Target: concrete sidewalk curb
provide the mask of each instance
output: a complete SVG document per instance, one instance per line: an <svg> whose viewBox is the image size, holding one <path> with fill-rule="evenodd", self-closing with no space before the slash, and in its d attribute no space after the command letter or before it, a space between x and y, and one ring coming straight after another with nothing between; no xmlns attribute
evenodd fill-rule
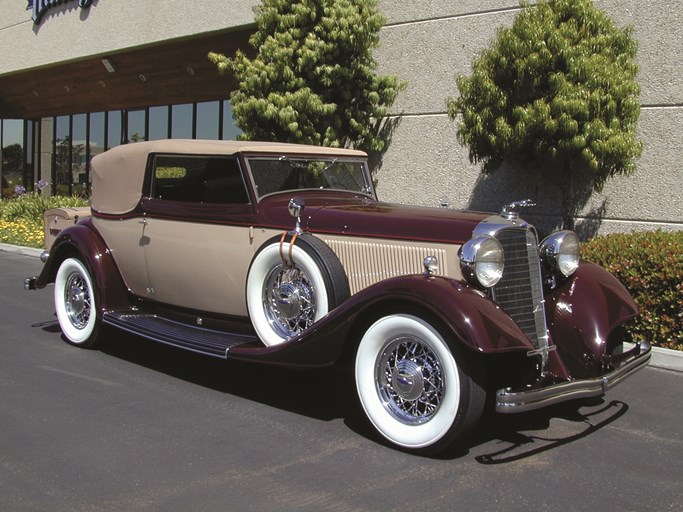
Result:
<svg viewBox="0 0 683 512"><path fill-rule="evenodd" d="M652 356L648 366L662 369L683 372L683 351L674 350L656 347L652 347ZM38 249L5 244L0 243L0 251L38 258L43 251L42 249Z"/></svg>
<svg viewBox="0 0 683 512"><path fill-rule="evenodd" d="M0 243L0 251L5 252L22 255L34 257L38 258L43 251L43 249L39 249L33 248Z"/></svg>
<svg viewBox="0 0 683 512"><path fill-rule="evenodd" d="M667 349L666 348L652 347L652 357L648 365L657 368L683 372L683 353L682 351Z"/></svg>

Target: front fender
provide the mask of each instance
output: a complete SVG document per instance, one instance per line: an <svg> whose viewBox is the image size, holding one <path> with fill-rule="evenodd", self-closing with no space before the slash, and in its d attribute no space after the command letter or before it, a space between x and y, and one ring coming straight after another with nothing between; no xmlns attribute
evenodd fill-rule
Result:
<svg viewBox="0 0 683 512"><path fill-rule="evenodd" d="M563 360L574 378L595 377L603 372L602 364L610 335L625 322L638 314L638 309L627 290L614 276L598 265L582 261L575 274L553 293L546 296L546 315L551 339L557 347Z"/></svg>
<svg viewBox="0 0 683 512"><path fill-rule="evenodd" d="M78 223L61 231L51 247L49 256L40 275L36 281L36 288L44 288L48 283L53 283L60 265L66 258L75 257L81 259L87 267L93 280L98 308L100 314L113 309L123 309L131 306L126 287L111 254L104 241L92 224L90 218L86 218Z"/></svg>
<svg viewBox="0 0 683 512"><path fill-rule="evenodd" d="M340 358L346 344L356 342L359 335L358 329L381 316L393 313L419 310L437 319L446 328L445 337L473 351L483 353L498 353L533 350L533 346L512 319L506 314L486 295L458 281L442 277L426 277L421 274L391 278L371 286L354 295L319 321L303 334L283 344L269 347L235 347L229 351L228 358L241 359L296 366L324 366L332 364Z"/></svg>

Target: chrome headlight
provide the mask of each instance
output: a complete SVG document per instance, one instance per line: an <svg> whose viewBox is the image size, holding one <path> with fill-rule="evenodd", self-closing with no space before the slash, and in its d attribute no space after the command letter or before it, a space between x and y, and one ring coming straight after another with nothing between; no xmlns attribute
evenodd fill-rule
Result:
<svg viewBox="0 0 683 512"><path fill-rule="evenodd" d="M548 236L541 244L540 253L545 264L550 268L553 273L558 273L565 277L569 277L575 272L579 265L580 255L580 244L577 235L571 231L559 231Z"/></svg>
<svg viewBox="0 0 683 512"><path fill-rule="evenodd" d="M470 283L488 288L494 286L501 278L503 274L504 260L504 255L502 246L496 239L490 236L483 235L477 236L468 241L461 247L460 254L460 263L462 272L464 276Z"/></svg>

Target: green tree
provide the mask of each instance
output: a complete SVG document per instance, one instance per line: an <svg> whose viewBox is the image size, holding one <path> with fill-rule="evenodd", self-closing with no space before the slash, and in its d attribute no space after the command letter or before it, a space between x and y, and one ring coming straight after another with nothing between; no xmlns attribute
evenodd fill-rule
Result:
<svg viewBox="0 0 683 512"><path fill-rule="evenodd" d="M376 0L263 0L263 4L255 8L257 30L249 39L257 55L252 59L240 50L231 58L215 53L208 54L220 71L233 75L239 86L230 95L235 121L244 132L243 139L306 143L337 147L355 146L366 150L379 151L384 150L384 139L379 136L387 110L405 84L396 77L375 74L377 65L370 51L379 44L379 32L384 20L378 9Z"/></svg>
<svg viewBox="0 0 683 512"><path fill-rule="evenodd" d="M635 169L635 159L642 153L642 144L637 140L636 129L639 112L636 54L637 46L631 35L631 28L619 29L604 12L596 8L590 0L544 0L532 7L525 1L511 28L502 28L489 48L483 51L474 62L472 76L457 75L456 81L461 96L448 99L448 110L451 120L462 114L457 130L458 141L469 146L469 158L474 163L482 163L484 173L496 172L503 163L540 170L543 177L559 186L562 196L562 214L564 227L573 228L573 217L581 206L579 202L593 191L601 191L606 181L616 175L630 175Z"/></svg>

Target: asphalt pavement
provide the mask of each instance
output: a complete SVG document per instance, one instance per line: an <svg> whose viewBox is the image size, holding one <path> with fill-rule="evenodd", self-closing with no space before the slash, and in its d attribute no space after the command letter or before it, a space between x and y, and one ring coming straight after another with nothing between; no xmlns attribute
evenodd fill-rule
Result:
<svg viewBox="0 0 683 512"><path fill-rule="evenodd" d="M605 398L586 405L571 403L521 415L488 414L472 438L456 451L440 458L416 457L383 445L366 425L355 404L350 380L339 371L298 371L228 363L188 353L121 333L110 331L100 351L70 347L63 341L53 313L52 290L23 291L23 278L40 272L41 264L36 257L0 252L0 510L5 511L348 511L656 511L683 511L683 443L681 438L683 373L648 367L612 390Z"/></svg>

